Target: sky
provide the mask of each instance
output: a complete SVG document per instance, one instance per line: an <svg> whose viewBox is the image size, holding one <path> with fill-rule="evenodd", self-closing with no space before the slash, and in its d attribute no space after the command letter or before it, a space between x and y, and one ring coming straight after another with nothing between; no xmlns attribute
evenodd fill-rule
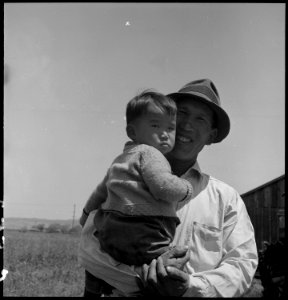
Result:
<svg viewBox="0 0 288 300"><path fill-rule="evenodd" d="M127 102L143 89L152 88L166 94L175 92L190 81L209 77L218 89L223 107L231 118L231 132L223 142L205 147L198 157L201 170L232 186L241 194L285 174L285 3L72 3L4 3L4 217L63 219L79 218L84 205L93 190L102 179L115 156L122 152L124 144L128 139L125 130L125 111Z"/></svg>

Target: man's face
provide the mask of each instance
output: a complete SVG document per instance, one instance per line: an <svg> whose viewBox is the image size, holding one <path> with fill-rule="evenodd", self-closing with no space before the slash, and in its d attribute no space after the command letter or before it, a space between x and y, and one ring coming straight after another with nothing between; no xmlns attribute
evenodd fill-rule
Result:
<svg viewBox="0 0 288 300"><path fill-rule="evenodd" d="M208 106L203 103L191 100L192 99L182 99L177 101L177 118L176 137L174 149L168 154L169 158L187 161L191 162L191 161L195 162L199 153L205 145L211 144L217 135L217 128L212 128L213 120L213 112Z"/></svg>

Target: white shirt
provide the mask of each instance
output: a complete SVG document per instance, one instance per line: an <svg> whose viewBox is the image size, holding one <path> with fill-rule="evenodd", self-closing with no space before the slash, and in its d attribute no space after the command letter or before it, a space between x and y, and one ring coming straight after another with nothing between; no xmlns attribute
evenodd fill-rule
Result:
<svg viewBox="0 0 288 300"><path fill-rule="evenodd" d="M251 284L258 265L258 256L253 227L244 203L239 194L230 186L212 177L201 172L197 163L181 177L193 180L196 193L193 197L178 203L177 214L181 222L177 227L173 245L188 245L190 250L190 259L187 265L187 271L190 275L190 286L183 296L190 297L240 297L247 291ZM100 250L99 242L93 234L94 230L93 218L96 211L91 211L82 231L79 250L79 261L84 268L95 276L104 280L117 289L122 296L133 295L138 289L135 279L138 275L134 267L121 264L105 253Z"/></svg>

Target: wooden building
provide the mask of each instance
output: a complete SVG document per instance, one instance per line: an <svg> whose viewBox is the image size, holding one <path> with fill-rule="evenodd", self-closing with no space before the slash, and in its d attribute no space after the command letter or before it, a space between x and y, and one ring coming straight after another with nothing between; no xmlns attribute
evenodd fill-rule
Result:
<svg viewBox="0 0 288 300"><path fill-rule="evenodd" d="M256 243L259 250L263 249L263 242L266 241L270 243L273 243L285 237L285 212L284 214L285 206L285 175L283 175L254 189L241 195L241 196L244 201L255 230Z"/></svg>

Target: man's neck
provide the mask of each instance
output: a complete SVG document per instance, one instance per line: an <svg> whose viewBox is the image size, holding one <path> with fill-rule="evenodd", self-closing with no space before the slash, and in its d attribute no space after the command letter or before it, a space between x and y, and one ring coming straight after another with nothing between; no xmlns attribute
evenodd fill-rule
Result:
<svg viewBox="0 0 288 300"><path fill-rule="evenodd" d="M191 167L195 164L196 160L194 161L184 161L169 157L167 157L168 160L171 166L171 168L174 174L180 177L182 175Z"/></svg>

